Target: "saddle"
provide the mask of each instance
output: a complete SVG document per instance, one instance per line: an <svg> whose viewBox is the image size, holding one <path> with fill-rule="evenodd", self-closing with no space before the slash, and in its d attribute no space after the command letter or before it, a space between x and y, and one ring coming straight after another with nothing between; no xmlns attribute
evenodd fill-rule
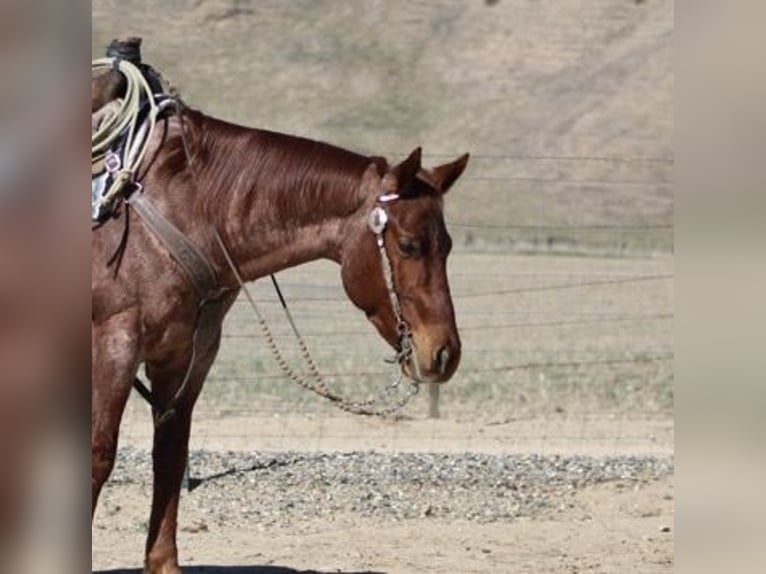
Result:
<svg viewBox="0 0 766 574"><path fill-rule="evenodd" d="M133 179L134 169L138 167L135 158L142 156L149 141L150 123L150 106L146 101L138 111L135 123L140 140L134 141L129 150L129 139L130 131L129 127L124 128L104 153L92 157L92 224L100 224L117 215L120 201L129 195L139 184ZM110 102L92 114L92 134L114 115L123 103L122 98ZM165 95L155 95L155 103L158 108L164 108L163 103L170 98ZM130 173L122 171L124 167L129 167Z"/></svg>
<svg viewBox="0 0 766 574"><path fill-rule="evenodd" d="M92 222L95 228L118 214L120 203L141 185L135 180L135 173L143 157L156 121L162 112L175 102L168 92L161 75L151 67L141 62L140 48L141 38L129 38L125 40L115 40L108 46L106 58L92 62Z"/></svg>

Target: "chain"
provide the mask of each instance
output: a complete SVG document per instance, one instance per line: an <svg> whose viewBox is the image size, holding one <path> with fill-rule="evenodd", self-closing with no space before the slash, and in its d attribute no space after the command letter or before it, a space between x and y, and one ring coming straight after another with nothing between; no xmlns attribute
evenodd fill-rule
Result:
<svg viewBox="0 0 766 574"><path fill-rule="evenodd" d="M399 322L405 329L401 334L402 348L392 361L394 365L389 384L375 397L366 401L350 401L339 396L330 390L321 375L317 366L286 305L275 279L272 274L272 279L304 360L309 370L310 380L295 372L284 357L278 346L269 326L249 290L242 279L218 231L214 230L217 242L239 286L243 291L254 313L263 337L277 364L290 381L328 400L336 407L351 414L386 417L391 415L402 409L419 390L417 383L412 383L404 393L399 393L403 376L400 365L411 356L412 346L408 328L403 320ZM394 402L382 407L376 408L382 401L391 401L392 397ZM387 257L385 263L389 263Z"/></svg>

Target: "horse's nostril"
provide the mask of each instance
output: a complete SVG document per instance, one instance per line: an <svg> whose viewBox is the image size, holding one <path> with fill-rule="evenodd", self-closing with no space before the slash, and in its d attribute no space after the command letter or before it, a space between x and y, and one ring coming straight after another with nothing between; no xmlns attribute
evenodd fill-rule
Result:
<svg viewBox="0 0 766 574"><path fill-rule="evenodd" d="M439 372L440 374L444 374L447 370L450 358L450 353L449 349L445 345L436 351L434 355L434 362L435 370Z"/></svg>

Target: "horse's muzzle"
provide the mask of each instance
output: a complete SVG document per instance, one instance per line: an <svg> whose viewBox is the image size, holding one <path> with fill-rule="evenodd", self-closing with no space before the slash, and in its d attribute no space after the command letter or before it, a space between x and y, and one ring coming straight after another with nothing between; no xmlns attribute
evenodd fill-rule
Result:
<svg viewBox="0 0 766 574"><path fill-rule="evenodd" d="M454 374L458 366L461 352L459 344L444 343L440 345L432 346L428 349L419 347L415 343L415 349L409 360L404 363L402 367L405 374L412 379L418 382L429 383L443 383L448 381Z"/></svg>

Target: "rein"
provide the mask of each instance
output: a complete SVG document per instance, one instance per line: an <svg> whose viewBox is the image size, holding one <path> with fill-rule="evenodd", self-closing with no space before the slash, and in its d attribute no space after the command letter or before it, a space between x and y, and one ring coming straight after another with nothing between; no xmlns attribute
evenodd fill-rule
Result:
<svg viewBox="0 0 766 574"><path fill-rule="evenodd" d="M411 358L414 349L410 328L402 316L399 298L394 287L392 267L385 246L383 236L388 218L384 204L399 198L392 194L380 196L377 201L381 204L373 209L368 220L369 227L375 233L381 256L381 262L385 283L397 322L400 349L390 361L394 366L390 378L390 383L375 397L366 401L350 401L335 394L328 387L309 351L304 339L299 332L280 289L275 276L271 275L272 282L310 374L311 380L305 378L293 370L284 358L266 321L240 274L220 234L214 229L216 239L230 269L252 308L264 339L282 372L294 383L328 400L339 409L352 414L371 416L389 416L402 409L419 390L419 383L414 380L404 392L399 394L399 390L403 378L402 365ZM378 404L384 401L389 401L398 394L391 404L378 408ZM416 379L420 378L417 362L413 361L417 372Z"/></svg>

